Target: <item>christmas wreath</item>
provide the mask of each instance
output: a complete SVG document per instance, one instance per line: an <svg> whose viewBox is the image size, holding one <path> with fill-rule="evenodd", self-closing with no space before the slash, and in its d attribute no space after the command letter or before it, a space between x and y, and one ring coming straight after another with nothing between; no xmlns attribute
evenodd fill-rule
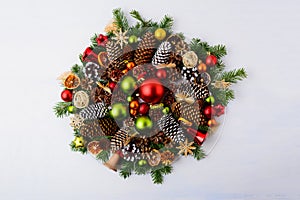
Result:
<svg viewBox="0 0 300 200"><path fill-rule="evenodd" d="M130 26L126 17L120 9L114 9L113 14L113 21L105 27L105 34L96 34L91 38L92 44L80 56L81 64L72 66L71 70L62 74L59 78L64 89L61 94L62 102L57 103L53 110L58 117L70 116L71 122L70 124L74 131L75 138L70 145L72 150L80 152L84 154L88 152L111 169L119 172L122 177L127 178L133 173L140 175L150 173L154 183L162 183L164 175L171 173L172 169L172 164L180 155L191 156L198 160L204 158L205 154L202 144L218 124L218 118L225 113L225 107L230 100L234 99L234 93L230 86L248 76L243 68L230 71L224 71L225 66L221 59L227 53L224 45L210 46L207 42L194 38L188 43L182 33L176 33L172 32L173 18L167 15L159 22L144 19L135 9L129 14L138 21L135 25Z"/></svg>

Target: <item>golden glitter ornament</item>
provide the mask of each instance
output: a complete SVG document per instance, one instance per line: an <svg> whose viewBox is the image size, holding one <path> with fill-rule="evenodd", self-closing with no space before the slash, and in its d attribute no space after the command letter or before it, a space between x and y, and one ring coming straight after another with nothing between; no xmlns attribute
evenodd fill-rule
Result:
<svg viewBox="0 0 300 200"><path fill-rule="evenodd" d="M84 141L83 137L79 136L76 136L74 140L73 141L75 148L85 147L84 146Z"/></svg>

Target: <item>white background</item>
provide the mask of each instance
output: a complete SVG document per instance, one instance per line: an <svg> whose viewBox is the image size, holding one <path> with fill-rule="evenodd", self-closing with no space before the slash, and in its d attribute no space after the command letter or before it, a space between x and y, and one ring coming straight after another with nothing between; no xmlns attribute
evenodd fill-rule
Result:
<svg viewBox="0 0 300 200"><path fill-rule="evenodd" d="M0 15L0 65L1 107L0 180L0 195L2 200L81 199L170 199L174 200L225 199L300 199L300 116L299 90L300 8L299 1L259 0L246 1L238 0L217 1L191 0L181 1L177 0L99 1L59 1L17 0L5 1L1 0ZM174 165L174 173L166 177L163 185L158 186L152 184L149 176L133 176L125 181L90 157L71 152L68 145L73 138L68 119L56 119L52 111L53 104L60 100L60 87L55 78L79 61L78 56L89 44L89 38L96 32L100 33L111 18L111 9L121 7L127 12L134 8L138 10L146 17L159 20L165 13L175 17L175 30L183 32L189 37L200 37L212 44L222 43L227 45L229 55L225 59L229 69L245 67L250 75L248 79L234 87L236 91L236 100L230 103L222 137L215 149L207 158L199 162L192 159L183 159Z"/></svg>

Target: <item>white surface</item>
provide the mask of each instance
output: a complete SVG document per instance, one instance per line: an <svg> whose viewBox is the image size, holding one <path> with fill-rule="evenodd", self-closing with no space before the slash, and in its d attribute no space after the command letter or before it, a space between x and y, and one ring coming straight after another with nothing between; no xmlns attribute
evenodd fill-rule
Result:
<svg viewBox="0 0 300 200"><path fill-rule="evenodd" d="M170 199L174 200L223 199L300 199L300 162L299 87L300 11L299 1L260 1L256 0L248 1L235 0L219 1L181 1L177 0L167 1L158 0L144 1L78 1L39 1L35 0L21 1L1 1L0 15L1 97L0 193L1 199L7 200L90 199ZM200 162L189 159L175 163L173 174L166 177L164 185L158 186L152 184L149 176L133 176L126 181L96 162L93 158L71 152L67 144L73 139L68 119L56 119L52 111L53 105L59 100L60 88L56 80L57 76L79 61L77 56L89 45L89 38L95 32L101 32L111 17L111 9L121 7L126 11L137 9L147 18L159 19L167 12L176 19L175 29L193 37L199 36L212 44L225 43L229 54L226 58L226 64L232 68L245 66L250 78L235 87L237 99L229 105L227 118L222 138L210 156Z"/></svg>

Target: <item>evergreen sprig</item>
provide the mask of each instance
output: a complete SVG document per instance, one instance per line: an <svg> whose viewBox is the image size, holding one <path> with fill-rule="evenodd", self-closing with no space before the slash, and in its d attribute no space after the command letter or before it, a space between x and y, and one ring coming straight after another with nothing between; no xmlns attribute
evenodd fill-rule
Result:
<svg viewBox="0 0 300 200"><path fill-rule="evenodd" d="M56 117L60 117L61 118L65 116L68 116L70 114L68 110L68 107L72 105L72 102L58 102L54 107L53 109L56 116Z"/></svg>
<svg viewBox="0 0 300 200"><path fill-rule="evenodd" d="M123 161L121 168L119 173L121 177L124 177L122 178L126 179L131 176L132 172L134 168L134 164L133 162Z"/></svg>
<svg viewBox="0 0 300 200"><path fill-rule="evenodd" d="M118 9L114 9L113 12L113 16L115 21L114 22L117 26L117 27L123 31L125 31L129 29L129 25L128 20L124 14L124 13L119 7Z"/></svg>
<svg viewBox="0 0 300 200"><path fill-rule="evenodd" d="M167 15L165 15L162 20L161 20L159 24L159 28L170 29L172 28L174 21L175 20L171 17Z"/></svg>
<svg viewBox="0 0 300 200"><path fill-rule="evenodd" d="M147 174L148 170L149 172L150 166L148 164L142 165L142 166L138 164L136 164L134 170L137 175L143 175Z"/></svg>
<svg viewBox="0 0 300 200"><path fill-rule="evenodd" d="M211 88L211 90L214 95L216 102L217 105L219 103L225 106L227 106L229 102L235 98L234 92L233 90L228 88L226 89Z"/></svg>
<svg viewBox="0 0 300 200"><path fill-rule="evenodd" d="M157 184L161 184L163 183L163 179L164 175L170 174L171 173L173 169L172 166L168 165L164 166L162 166L162 167L155 170L153 170L151 171L151 175L153 183Z"/></svg>
<svg viewBox="0 0 300 200"><path fill-rule="evenodd" d="M101 160L103 162L107 162L109 160L110 152L111 151L103 150L96 156L96 159Z"/></svg>
<svg viewBox="0 0 300 200"><path fill-rule="evenodd" d="M227 55L227 51L225 45L218 44L220 45L214 45L216 46L209 47L209 52L213 55L217 57L219 59L224 56Z"/></svg>
<svg viewBox="0 0 300 200"><path fill-rule="evenodd" d="M221 75L221 80L225 80L227 82L233 83L237 83L239 81L244 80L242 79L247 78L247 74L244 68L239 68L241 69L235 69L227 72L223 72Z"/></svg>
<svg viewBox="0 0 300 200"><path fill-rule="evenodd" d="M197 148L193 150L193 155L196 160L200 160L204 158L205 158L206 155L205 154L200 145L199 145L195 143L194 142L194 146Z"/></svg>
<svg viewBox="0 0 300 200"><path fill-rule="evenodd" d="M147 21L142 17L138 11L134 10L133 9L130 13L131 16L140 22L140 24L139 22L140 27L148 27L150 22L151 22L151 20Z"/></svg>
<svg viewBox="0 0 300 200"><path fill-rule="evenodd" d="M190 43L190 49L195 52L198 56L200 60L204 60L206 57L210 47L209 46L207 42L203 42L198 38L193 38Z"/></svg>

